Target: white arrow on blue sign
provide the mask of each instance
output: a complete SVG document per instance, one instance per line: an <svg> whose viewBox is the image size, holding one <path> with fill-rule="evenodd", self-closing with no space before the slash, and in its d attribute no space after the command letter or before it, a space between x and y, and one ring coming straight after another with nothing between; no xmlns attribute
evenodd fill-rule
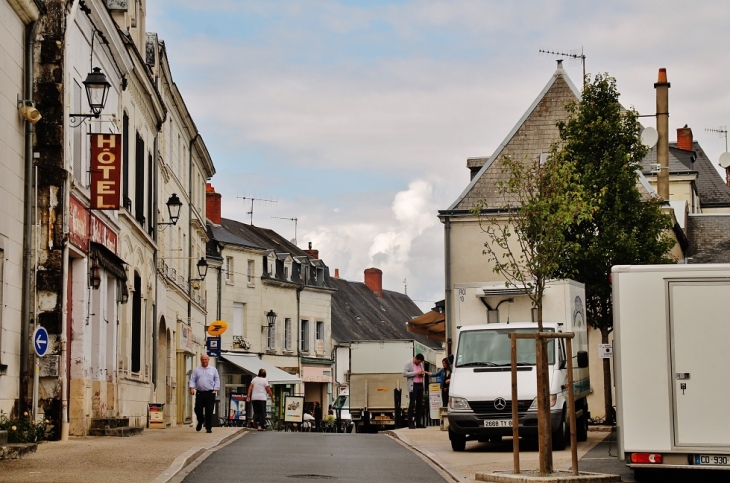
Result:
<svg viewBox="0 0 730 483"><path fill-rule="evenodd" d="M33 345L36 353L40 358L47 354L49 347L49 336L47 331L44 327L40 326L35 329L33 336Z"/></svg>

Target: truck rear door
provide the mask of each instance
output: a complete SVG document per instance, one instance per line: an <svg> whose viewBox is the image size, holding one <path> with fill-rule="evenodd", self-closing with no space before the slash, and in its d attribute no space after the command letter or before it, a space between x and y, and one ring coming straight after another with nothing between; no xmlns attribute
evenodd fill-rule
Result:
<svg viewBox="0 0 730 483"><path fill-rule="evenodd" d="M730 314L727 308L727 302L730 298L730 281L724 279L713 281L683 281L669 282L670 315L672 396L674 408L674 445L679 446L730 447L730 418L725 410L730 399L730 386L726 372L730 370Z"/></svg>

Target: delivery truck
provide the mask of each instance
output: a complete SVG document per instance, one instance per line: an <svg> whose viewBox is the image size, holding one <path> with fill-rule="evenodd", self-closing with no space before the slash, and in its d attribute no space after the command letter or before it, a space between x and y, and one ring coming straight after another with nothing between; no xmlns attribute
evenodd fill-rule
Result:
<svg viewBox="0 0 730 483"><path fill-rule="evenodd" d="M615 266L612 270L612 282L614 337L614 362L619 456L634 470L638 480L649 478L659 470L687 469L694 470L730 470L730 416L728 412L730 397L729 378L722 373L730 367L730 318L727 306L730 296L730 264L689 264L685 265ZM700 473L693 481L703 480Z"/></svg>
<svg viewBox="0 0 730 483"><path fill-rule="evenodd" d="M464 451L468 440L499 441L504 436L512 436L512 405L511 348L510 333L533 333L537 331L537 322L519 320L515 321L488 323L458 327L448 409L449 437L453 451ZM564 449L569 438L569 411L575 411L577 440L587 440L587 426L589 417L587 397L590 392L590 381L588 371L588 342L585 312L584 285L568 280L552 282L546 292L549 310L544 315L543 332L573 332L572 354L567 353L565 340L553 339L547 343L552 441L554 449ZM535 341L531 339L517 339L518 426L520 438L537 438L537 381ZM572 360L575 399L574 408L568 406L568 357ZM515 296L515 291L504 296Z"/></svg>
<svg viewBox="0 0 730 483"><path fill-rule="evenodd" d="M402 374L404 365L415 356L413 340L385 340L381 341L356 341L350 343L349 396L349 410L356 432L376 432L383 429L395 429L400 423L409 403L406 381Z"/></svg>

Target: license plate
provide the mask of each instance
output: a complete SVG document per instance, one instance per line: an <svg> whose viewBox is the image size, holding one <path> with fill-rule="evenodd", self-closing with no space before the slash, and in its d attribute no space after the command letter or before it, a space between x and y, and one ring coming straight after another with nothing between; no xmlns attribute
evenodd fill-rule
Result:
<svg viewBox="0 0 730 483"><path fill-rule="evenodd" d="M388 416L375 416L375 418L373 419L381 421L384 420L388 420L392 419Z"/></svg>
<svg viewBox="0 0 730 483"><path fill-rule="evenodd" d="M484 427L496 427L494 428L503 427L512 427L512 420L510 419L508 420L484 420Z"/></svg>
<svg viewBox="0 0 730 483"><path fill-rule="evenodd" d="M730 466L730 455L695 455L695 464L698 465L721 466Z"/></svg>

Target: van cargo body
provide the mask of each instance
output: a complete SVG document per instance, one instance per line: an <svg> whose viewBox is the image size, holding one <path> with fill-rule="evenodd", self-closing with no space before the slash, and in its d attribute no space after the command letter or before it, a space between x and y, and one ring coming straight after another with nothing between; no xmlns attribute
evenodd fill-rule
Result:
<svg viewBox="0 0 730 483"><path fill-rule="evenodd" d="M614 333L614 357L619 455L639 475L653 470L670 468L730 470L730 417L727 410L730 399L730 381L725 373L730 367L730 323L727 306L730 296L730 264L692 264L688 265L615 266L612 270Z"/></svg>
<svg viewBox="0 0 730 483"><path fill-rule="evenodd" d="M356 432L372 432L384 429L395 429L403 411L408 408L408 393L405 379L402 374L404 365L414 357L414 340L387 340L385 341L356 341L350 343L349 406L350 413ZM397 408L396 404L396 391L399 391L400 400Z"/></svg>
<svg viewBox="0 0 730 483"><path fill-rule="evenodd" d="M513 322L466 326L458 332L456 353L450 386L450 396L448 409L449 435L453 451L463 451L467 440L496 441L512 434L511 345L509 333L537 333L537 324L533 322ZM590 382L588 373L587 338L583 293L582 289L566 297L566 320L561 323L547 321L543 325L544 332L573 332L572 357L575 398L576 425L578 440L587 440L587 421L589 416L586 398L590 391ZM554 448L563 449L569 436L567 424L569 420L567 354L565 340L553 339L547 343L552 436ZM537 438L537 377L534 339L518 339L517 344L518 420L520 436Z"/></svg>

